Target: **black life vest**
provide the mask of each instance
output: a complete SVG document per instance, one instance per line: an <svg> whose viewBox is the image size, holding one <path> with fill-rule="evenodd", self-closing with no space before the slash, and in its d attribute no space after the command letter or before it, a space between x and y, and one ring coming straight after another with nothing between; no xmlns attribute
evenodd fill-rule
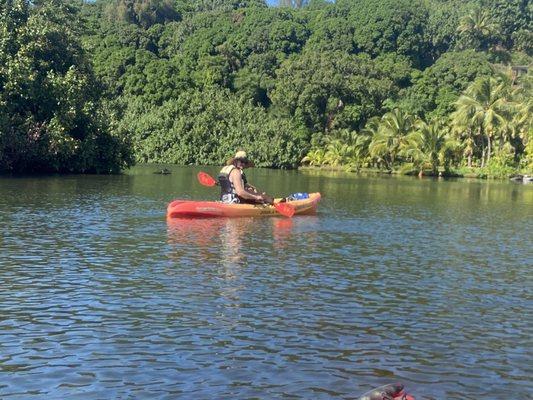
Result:
<svg viewBox="0 0 533 400"><path fill-rule="evenodd" d="M221 189L221 193L220 197L221 201L228 202L240 202L240 199L236 192L233 184L229 178L230 174L236 167L233 165L229 165L222 168L218 176L218 181ZM240 170L244 185L246 188L247 182L246 176L243 171Z"/></svg>

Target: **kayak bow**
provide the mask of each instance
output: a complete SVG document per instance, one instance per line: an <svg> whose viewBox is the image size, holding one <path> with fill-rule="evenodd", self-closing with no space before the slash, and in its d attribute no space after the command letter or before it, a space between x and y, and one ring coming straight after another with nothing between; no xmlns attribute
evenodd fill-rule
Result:
<svg viewBox="0 0 533 400"><path fill-rule="evenodd" d="M379 387L368 392L357 398L357 400L415 400L414 397L406 393L404 389L404 385L400 383L393 384L389 384Z"/></svg>

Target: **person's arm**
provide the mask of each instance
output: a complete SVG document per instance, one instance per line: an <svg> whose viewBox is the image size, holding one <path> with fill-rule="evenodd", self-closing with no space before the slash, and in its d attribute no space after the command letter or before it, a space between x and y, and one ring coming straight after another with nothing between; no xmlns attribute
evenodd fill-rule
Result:
<svg viewBox="0 0 533 400"><path fill-rule="evenodd" d="M248 184L245 184L244 186L245 190L246 190L252 193L259 193L258 189L252 185Z"/></svg>
<svg viewBox="0 0 533 400"><path fill-rule="evenodd" d="M240 170L234 168L230 174L230 179L233 184L235 191L239 197L250 200L259 201L263 201L263 196L259 194L254 194L250 192L245 189L243 180L241 174Z"/></svg>

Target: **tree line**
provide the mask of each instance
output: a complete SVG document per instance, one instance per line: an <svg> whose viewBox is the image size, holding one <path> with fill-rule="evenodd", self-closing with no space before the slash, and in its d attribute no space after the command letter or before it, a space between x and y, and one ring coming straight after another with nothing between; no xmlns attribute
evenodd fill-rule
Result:
<svg viewBox="0 0 533 400"><path fill-rule="evenodd" d="M107 0L81 3L70 0L0 0L0 170L114 172L138 162L164 162L180 164L220 164L237 148L246 148L260 167L292 168L303 164L338 166L351 169L372 168L395 171L438 173L478 168L482 174L499 175L532 168L531 79L532 8L528 0L392 0L282 1L278 7L268 7L264 0Z"/></svg>

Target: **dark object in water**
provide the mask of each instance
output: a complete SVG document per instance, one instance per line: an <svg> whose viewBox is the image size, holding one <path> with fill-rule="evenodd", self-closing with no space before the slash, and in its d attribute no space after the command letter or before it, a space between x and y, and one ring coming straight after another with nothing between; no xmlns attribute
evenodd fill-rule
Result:
<svg viewBox="0 0 533 400"><path fill-rule="evenodd" d="M528 175L517 175L513 176L509 179L515 182L526 183L533 182L533 177Z"/></svg>
<svg viewBox="0 0 533 400"><path fill-rule="evenodd" d="M171 171L165 168L154 172L154 174L158 174L165 175L171 174Z"/></svg>
<svg viewBox="0 0 533 400"><path fill-rule="evenodd" d="M400 383L395 383L382 386L367 392L356 400L415 400L414 397L408 394L404 390L404 385Z"/></svg>

